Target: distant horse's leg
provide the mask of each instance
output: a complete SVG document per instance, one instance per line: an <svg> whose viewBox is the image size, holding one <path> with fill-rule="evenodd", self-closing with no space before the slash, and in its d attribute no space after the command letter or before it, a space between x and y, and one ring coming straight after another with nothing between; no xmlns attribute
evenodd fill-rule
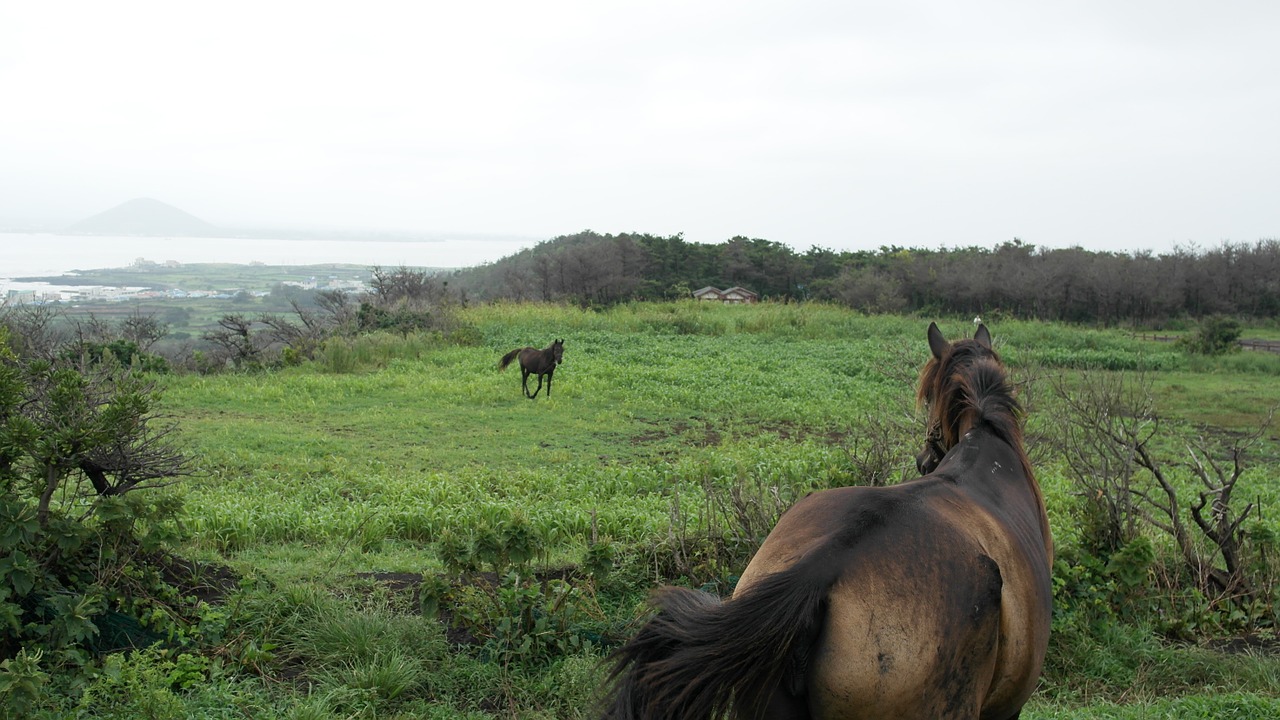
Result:
<svg viewBox="0 0 1280 720"><path fill-rule="evenodd" d="M542 388L543 381L543 377L541 373L537 374L538 383L537 387L534 392L530 397L530 399L535 399Z"/></svg>
<svg viewBox="0 0 1280 720"><path fill-rule="evenodd" d="M522 367L522 389L524 394L527 398L531 397L527 388L527 379L530 373L529 370Z"/></svg>
<svg viewBox="0 0 1280 720"><path fill-rule="evenodd" d="M552 381L554 372L554 368L547 372L547 397L551 396Z"/></svg>

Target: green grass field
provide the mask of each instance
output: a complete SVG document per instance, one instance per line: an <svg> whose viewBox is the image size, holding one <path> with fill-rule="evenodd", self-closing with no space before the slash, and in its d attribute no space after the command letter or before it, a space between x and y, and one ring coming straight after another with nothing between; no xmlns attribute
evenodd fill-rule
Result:
<svg viewBox="0 0 1280 720"><path fill-rule="evenodd" d="M779 501L860 480L855 448L876 422L918 423L912 398L916 373L927 357L926 318L870 317L822 305L709 306L682 303L625 305L601 312L546 305L491 305L461 311L484 340L478 347L370 339L332 348L317 362L257 375L166 376L164 402L199 470L175 489L187 506L178 553L230 566L251 588L239 611L265 637L288 638L259 677L229 676L183 701L190 716L205 716L198 706L231 706L258 717L585 717L585 704L598 682L598 650L577 652L523 673L445 641L441 623L418 616L409 596L375 577L439 572L441 538L521 518L536 530L541 543L535 565L543 570L582 564L593 535L610 537L625 553L656 563L683 531L725 522L708 494L737 485L776 489ZM1023 718L1280 717L1280 659L1172 649L1150 639L1129 637L1112 656L1101 649L1051 657L1044 685ZM1016 377L1035 383L1032 438L1047 376L1089 368L1148 371L1161 409L1176 423L1234 431L1255 427L1280 400L1280 356L1194 361L1167 346L1132 339L1123 332L1010 321L991 328ZM565 356L551 397L523 398L518 367L497 371L500 355L523 345L542 346L564 337ZM596 626L631 621L654 578L640 563L595 596ZM1059 545L1073 538L1072 499L1063 472L1051 463L1039 469ZM313 636L336 628L359 617L376 629L346 631L374 643L360 679L352 652ZM1275 430L1271 430L1253 492L1274 508ZM404 672L409 690L369 699L369 688L395 687L395 672ZM973 332L970 322L940 322L949 337ZM731 579L736 569L712 564L706 573ZM896 471L910 473L913 458L903 453Z"/></svg>

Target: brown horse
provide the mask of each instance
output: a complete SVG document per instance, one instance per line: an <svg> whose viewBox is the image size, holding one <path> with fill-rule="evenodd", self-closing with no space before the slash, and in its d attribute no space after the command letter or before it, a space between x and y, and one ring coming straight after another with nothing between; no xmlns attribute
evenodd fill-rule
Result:
<svg viewBox="0 0 1280 720"><path fill-rule="evenodd" d="M563 339L556 339L551 345L541 350L531 347L518 348L504 355L499 362L499 370L504 370L514 359L519 358L522 371L522 388L527 398L534 399L542 387L543 377L546 377L547 396L551 396L552 380L556 367L563 362ZM538 385L532 395L528 392L527 383L528 375L537 373Z"/></svg>
<svg viewBox="0 0 1280 720"><path fill-rule="evenodd" d="M933 356L921 373L918 398L928 408L930 444L942 453L935 460L928 449L920 455L932 472L919 479L889 487L845 487L812 493L785 513L744 572L731 599L723 601L696 590L668 587L655 594L656 615L616 652L602 717L619 719L698 718L925 718L1009 720L1016 717L1038 681L1050 630L1052 543L1042 497L1023 448L1020 408L985 325L972 338L949 343L932 323L927 336Z"/></svg>

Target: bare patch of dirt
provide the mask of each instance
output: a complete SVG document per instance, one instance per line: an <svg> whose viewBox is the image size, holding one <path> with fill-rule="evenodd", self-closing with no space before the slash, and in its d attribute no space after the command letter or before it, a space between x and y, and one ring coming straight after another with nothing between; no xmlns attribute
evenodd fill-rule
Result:
<svg viewBox="0 0 1280 720"><path fill-rule="evenodd" d="M211 563L197 562L166 553L155 557L154 562L159 569L164 582L178 589L183 596L195 597L196 601L211 604L222 604L227 596L239 589L240 576L228 567Z"/></svg>
<svg viewBox="0 0 1280 720"><path fill-rule="evenodd" d="M1210 641L1207 645L1210 649L1227 654L1245 654L1249 653L1263 655L1280 656L1280 638L1273 635L1266 636L1254 634L1237 637Z"/></svg>
<svg viewBox="0 0 1280 720"><path fill-rule="evenodd" d="M694 440L691 444L698 447L710 447L719 445L722 438L721 433L713 428L709 422L701 421L697 418L690 418L694 422L678 421L667 423L656 421L642 421L655 427L654 431L633 436L630 440L631 445L643 445L662 441L671 438L701 432L701 438ZM701 422L701 429L697 426Z"/></svg>
<svg viewBox="0 0 1280 720"><path fill-rule="evenodd" d="M418 573L386 572L372 572L370 573L357 573L357 577L371 579L378 583L385 585L388 589L397 594L407 591L414 593L414 601L418 600L416 595L422 580L422 575Z"/></svg>

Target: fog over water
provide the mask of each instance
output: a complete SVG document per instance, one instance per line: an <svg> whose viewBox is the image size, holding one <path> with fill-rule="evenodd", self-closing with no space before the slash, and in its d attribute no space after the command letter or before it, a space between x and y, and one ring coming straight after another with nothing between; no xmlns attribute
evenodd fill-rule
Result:
<svg viewBox="0 0 1280 720"><path fill-rule="evenodd" d="M15 278L64 274L77 270L127 267L139 259L155 262L297 265L336 263L391 267L402 265L413 267L452 268L467 267L494 261L536 244L536 239L451 239L424 241L295 240L232 238L72 236L51 234L2 233L0 237L0 290L30 285L16 282Z"/></svg>

